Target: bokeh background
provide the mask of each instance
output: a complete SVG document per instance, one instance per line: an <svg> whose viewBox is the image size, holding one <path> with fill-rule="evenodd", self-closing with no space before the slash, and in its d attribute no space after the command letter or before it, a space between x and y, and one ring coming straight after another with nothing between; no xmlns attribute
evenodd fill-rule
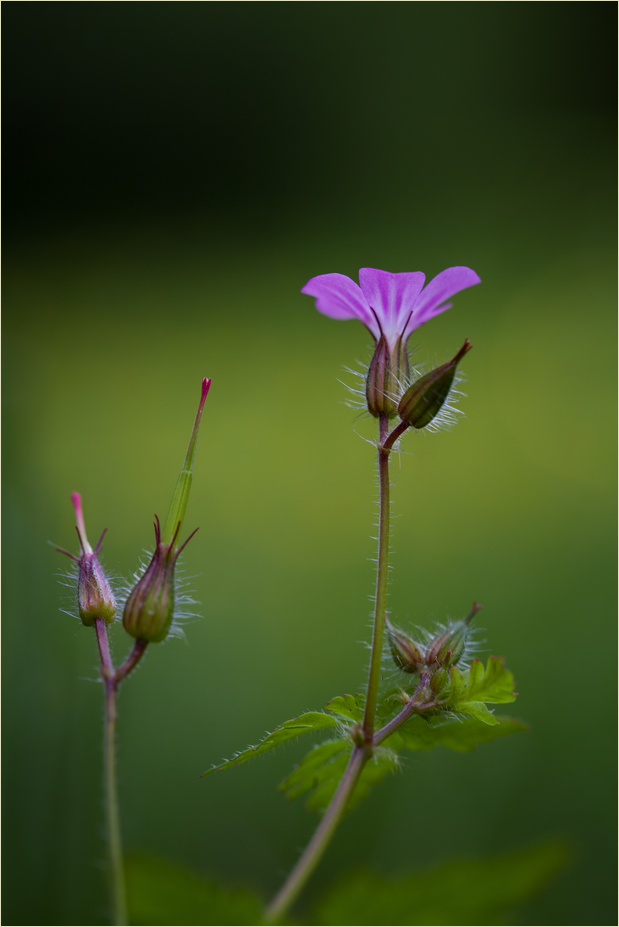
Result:
<svg viewBox="0 0 619 927"><path fill-rule="evenodd" d="M474 598L481 602L488 651L507 656L521 695L511 712L530 721L532 731L461 756L442 751L415 756L346 821L306 894L306 905L347 869L366 862L379 872L398 872L460 856L492 855L554 836L574 846L574 866L519 917L528 925L615 923L614 356L614 5L602 2L44 3L5 4L4 537L4 924L105 924L100 764L102 705L93 634L58 609L72 606L57 578L67 565L45 542L75 546L70 491L82 491L90 534L108 526L105 561L119 576L129 576L152 541L151 515L165 513L187 442L203 374L214 378L202 428L187 526L202 526L184 561L203 618L186 627L187 640L151 646L142 667L122 689L119 740L124 834L127 848L156 853L205 873L272 893L316 825L301 804L288 806L274 788L308 744L281 749L250 766L200 781L198 774L286 719L364 684L374 549L374 465L369 426L346 409L343 367L368 358L368 336L360 324L328 321L298 289L313 275L333 271L355 275L360 266L435 273L452 264L471 265L485 281L414 336L419 359L444 360L468 337L466 419L450 434L412 436L396 470L392 614L403 625L463 615ZM112 645L121 657L129 642L117 626Z"/></svg>

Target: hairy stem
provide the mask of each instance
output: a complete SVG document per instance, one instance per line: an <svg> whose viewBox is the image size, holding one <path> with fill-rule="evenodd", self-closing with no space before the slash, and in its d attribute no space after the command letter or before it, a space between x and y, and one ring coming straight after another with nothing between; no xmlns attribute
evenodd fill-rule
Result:
<svg viewBox="0 0 619 927"><path fill-rule="evenodd" d="M126 660L115 670L115 676L117 684L121 682L135 667L143 655L145 651L148 642L141 639L136 639L132 650Z"/></svg>
<svg viewBox="0 0 619 927"><path fill-rule="evenodd" d="M265 924L276 924L281 920L300 893L319 862L342 818L351 795L362 771L371 754L366 747L354 747L348 764L331 802L310 842L283 886L268 907L265 914Z"/></svg>
<svg viewBox="0 0 619 927"><path fill-rule="evenodd" d="M379 526L377 568L373 634L369 676L363 725L366 740L369 744L373 738L378 692L381 675L387 592L390 518L389 453L383 446L386 440L389 426L387 415L380 415L380 443L378 449L379 493Z"/></svg>
<svg viewBox="0 0 619 927"><path fill-rule="evenodd" d="M117 683L109 652L106 624L102 618L96 618L95 624L101 659L101 673L105 689L104 748L104 787L106 818L106 829L109 857L111 882L113 921L113 925L126 925L128 921L126 908L124 875L116 775L115 741L117 713L116 707Z"/></svg>
<svg viewBox="0 0 619 927"><path fill-rule="evenodd" d="M123 664L115 671L110 656L106 623L102 618L95 618L95 627L101 662L101 675L105 690L104 745L104 788L106 819L106 832L109 856L112 900L113 924L117 927L123 927L128 924L119 809L116 769L116 746L117 696L119 684L137 664L143 655L147 645L145 641L137 639L130 654Z"/></svg>

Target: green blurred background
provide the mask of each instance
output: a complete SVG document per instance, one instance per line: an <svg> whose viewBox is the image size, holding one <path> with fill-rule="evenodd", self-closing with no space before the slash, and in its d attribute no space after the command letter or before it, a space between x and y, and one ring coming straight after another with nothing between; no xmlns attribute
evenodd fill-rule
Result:
<svg viewBox="0 0 619 927"><path fill-rule="evenodd" d="M119 742L123 823L126 848L151 851L206 873L273 892L316 826L301 804L288 806L275 789L307 744L283 749L249 766L199 782L200 773L284 720L364 684L373 571L374 465L369 425L344 407L343 366L368 357L368 336L360 324L326 320L298 290L314 274L336 271L355 276L359 266L435 273L455 263L473 267L485 281L413 337L421 359L444 360L468 337L466 419L450 434L411 436L395 470L392 614L402 625L459 616L480 600L488 651L507 656L521 695L511 712L530 721L532 732L463 754L418 754L345 823L305 896L307 905L340 874L361 863L394 873L457 856L493 855L549 837L564 837L576 847L574 867L521 916L520 924L604 924L615 923L614 288L614 5L606 3L243 3L30 3L5 4L4 638L4 924L105 924L101 768L101 698L93 634L57 609L71 605L57 578L67 565L45 542L75 546L70 491L82 491L90 535L107 526L106 565L126 577L152 542L152 515L165 513L187 442L203 374L213 378L200 439L187 527L202 526L184 561L203 618L187 626L187 640L155 645L122 691ZM129 646L121 627L111 635L118 658Z"/></svg>

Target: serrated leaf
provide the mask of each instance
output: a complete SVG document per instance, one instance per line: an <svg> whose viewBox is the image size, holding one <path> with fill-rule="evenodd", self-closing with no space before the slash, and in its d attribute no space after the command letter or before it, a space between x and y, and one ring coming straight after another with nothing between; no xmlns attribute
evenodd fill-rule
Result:
<svg viewBox="0 0 619 927"><path fill-rule="evenodd" d="M462 701L473 702L506 703L514 701L517 695L514 691L514 676L506 669L502 658L490 657L485 668L480 660L473 660L470 665L470 669L466 689L461 695Z"/></svg>
<svg viewBox="0 0 619 927"><path fill-rule="evenodd" d="M282 783L279 788L290 800L310 792L306 805L309 810L324 813L340 781L348 763L352 747L348 741L339 740L316 746ZM378 748L373 756L365 765L346 810L351 810L368 795L372 787L386 775L399 769L399 759L396 753L390 749Z"/></svg>
<svg viewBox="0 0 619 927"><path fill-rule="evenodd" d="M341 755L345 753L347 758L350 752L350 744L342 739L315 746L279 787L280 791L284 792L287 798L292 800L318 786L327 776L330 771L330 765Z"/></svg>
<svg viewBox="0 0 619 927"><path fill-rule="evenodd" d="M337 696L327 703L328 710L352 721L358 722L363 720L364 710L364 701L362 697L349 695L345 694L344 696Z"/></svg>
<svg viewBox="0 0 619 927"><path fill-rule="evenodd" d="M411 872L397 876L385 876L366 870L346 874L328 891L319 904L311 923L319 925L392 925L406 927L413 925L492 925L523 923L520 918L514 919L513 909L525 904L570 862L570 848L563 843L553 841L485 859L466 859L449 861L431 869Z"/></svg>
<svg viewBox="0 0 619 927"><path fill-rule="evenodd" d="M461 752L471 751L479 744L487 743L495 739L529 729L524 722L511 718L491 715L494 723L490 725L476 718L446 721L440 718L434 718L428 721L418 716L407 722L393 734L383 742L394 749L406 749L414 751L432 749L438 746L442 746Z"/></svg>
<svg viewBox="0 0 619 927"><path fill-rule="evenodd" d="M221 764L206 771L202 776L234 766L240 766L256 756L285 742L307 733L324 729L337 727L337 719L323 712L307 712L297 718L285 722L277 728L257 745L240 752L230 759Z"/></svg>

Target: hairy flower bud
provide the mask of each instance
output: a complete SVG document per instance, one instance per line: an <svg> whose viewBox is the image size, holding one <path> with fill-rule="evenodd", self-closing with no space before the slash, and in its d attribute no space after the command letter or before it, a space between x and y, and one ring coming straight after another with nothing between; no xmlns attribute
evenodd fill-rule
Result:
<svg viewBox="0 0 619 927"><path fill-rule="evenodd" d="M106 576L97 557L98 549L90 553L83 553L79 563L78 600L79 615L84 625L93 626L97 617L103 618L108 624L114 622L117 610L117 604Z"/></svg>
<svg viewBox="0 0 619 927"><path fill-rule="evenodd" d="M70 557L78 564L78 578L77 599L79 615L84 626L95 626L95 618L103 618L107 624L114 622L117 610L117 603L108 580L98 558L104 536L107 529L104 529L93 551L86 534L80 493L72 493L71 497L75 510L77 523L76 528L80 542L81 554L79 558L64 549L56 548Z"/></svg>
<svg viewBox="0 0 619 927"><path fill-rule="evenodd" d="M146 570L132 590L125 605L123 616L123 626L128 633L135 638L150 642L160 642L167 636L174 616L175 594L175 582L174 571L178 557L184 546L178 549L175 544L180 526L180 522L171 543L162 543L159 519L155 516L155 532L156 542L154 554Z"/></svg>
<svg viewBox="0 0 619 927"><path fill-rule="evenodd" d="M402 344L402 338L398 339L392 351L385 337L381 336L378 340L366 379L366 395L368 410L375 417L385 414L393 417L397 411L398 394L403 388L401 384L405 383L408 377L408 360L406 351Z"/></svg>
<svg viewBox="0 0 619 927"><path fill-rule="evenodd" d="M461 659L464 654L471 631L470 622L473 617L482 607L474 603L472 609L464 619L454 622L444 631L435 638L427 650L426 661L430 668L433 664L442 665L455 665Z"/></svg>
<svg viewBox="0 0 619 927"><path fill-rule="evenodd" d="M404 423L417 429L421 429L428 425L437 415L446 401L453 382L457 366L462 357L472 348L467 338L462 348L451 360L422 377L409 388L401 399L398 406L398 414Z"/></svg>
<svg viewBox="0 0 619 927"><path fill-rule="evenodd" d="M421 648L410 638L402 632L394 628L389 621L387 617L385 617L387 632L392 655L395 662L399 668L408 673L422 672L425 668L425 659Z"/></svg>

